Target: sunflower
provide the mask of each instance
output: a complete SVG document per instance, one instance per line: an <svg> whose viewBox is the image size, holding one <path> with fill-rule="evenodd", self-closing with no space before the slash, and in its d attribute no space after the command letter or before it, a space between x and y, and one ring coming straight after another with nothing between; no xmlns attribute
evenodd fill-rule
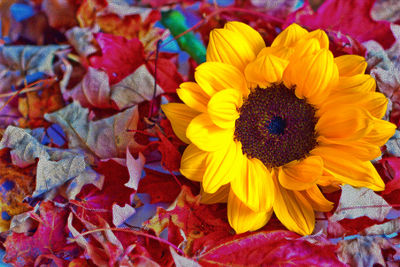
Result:
<svg viewBox="0 0 400 267"><path fill-rule="evenodd" d="M176 92L184 103L169 103L162 107L177 136L189 145L183 153L180 172L191 180L202 182L203 202L210 203L228 201L228 221L237 233L257 230L266 224L273 213L289 230L305 235L312 233L315 223L314 211L330 211L333 205L320 191L321 186L337 187L342 184L349 184L356 187L366 187L376 191L383 190L385 185L370 161L381 154L380 147L394 134L395 125L381 119L385 114L388 102L384 95L375 91L376 84L373 78L365 73L367 65L364 58L355 55L333 56L329 49L329 39L323 30L308 31L296 24L292 24L279 34L270 46L266 46L260 34L248 25L238 22L228 22L223 29L216 29L211 32L207 51L206 62L196 67L195 82L184 82Z"/></svg>

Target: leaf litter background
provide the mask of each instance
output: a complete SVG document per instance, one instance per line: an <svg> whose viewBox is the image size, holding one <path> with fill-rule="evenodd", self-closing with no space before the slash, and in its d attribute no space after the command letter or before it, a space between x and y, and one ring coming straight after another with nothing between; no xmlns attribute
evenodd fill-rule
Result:
<svg viewBox="0 0 400 267"><path fill-rule="evenodd" d="M312 235L303 237L286 230L274 216L264 228L255 232L236 235L227 223L225 204L202 205L199 198L200 184L185 179L178 171L184 144L174 134L168 121L160 110L160 104L179 101L175 91L182 81L192 80L195 67L205 60L205 49L210 31L230 20L239 20L247 23L260 32L268 45L285 26L295 21L308 29L322 28L328 33L334 55L357 54L367 58L369 73L377 80L377 89L390 99L386 119L400 125L400 2L396 0L315 0L311 1L285 0L176 1L168 0L5 0L0 2L1 31L0 50L0 194L1 201L0 236L4 256L3 261L15 266L172 266L267 265L272 266L399 266L400 257L400 131L396 133L382 149L382 156L373 162L387 185L383 193L344 185L340 191L324 193L336 205L331 212L317 214L316 229Z"/></svg>

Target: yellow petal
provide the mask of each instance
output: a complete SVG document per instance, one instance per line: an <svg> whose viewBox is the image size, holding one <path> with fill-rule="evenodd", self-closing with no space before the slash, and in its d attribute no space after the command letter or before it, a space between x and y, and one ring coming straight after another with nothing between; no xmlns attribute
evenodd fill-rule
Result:
<svg viewBox="0 0 400 267"><path fill-rule="evenodd" d="M243 233L249 231L253 231L257 230L265 225L269 220L272 214L272 209L268 211L255 212L250 209L236 197L233 191L231 190L229 195L228 202L228 219L231 226L237 234Z"/></svg>
<svg viewBox="0 0 400 267"><path fill-rule="evenodd" d="M378 145L365 141L365 137L359 140L338 140L328 139L321 136L317 139L319 144L334 145L335 148L345 151L349 153L357 156L360 160L367 161L375 159L381 155L381 151Z"/></svg>
<svg viewBox="0 0 400 267"><path fill-rule="evenodd" d="M352 140L356 140L361 138L367 134L371 130L372 126L372 117L366 110L349 105L337 105L339 106L333 107L321 115L317 123L315 128L318 134L323 136L329 139Z"/></svg>
<svg viewBox="0 0 400 267"><path fill-rule="evenodd" d="M208 153L206 160L206 170L204 174L203 181L202 185L205 192L210 193L214 193L223 185L227 184L233 179L234 175L240 173L240 167L242 160L243 156L240 143L235 141L234 142L232 138L229 145L225 149L221 149L217 151Z"/></svg>
<svg viewBox="0 0 400 267"><path fill-rule="evenodd" d="M202 64L196 68L195 76L195 80L204 91L207 95L212 96L217 92L225 89L232 88L236 89L248 95L248 90L245 78L242 72L233 66L219 62L207 62Z"/></svg>
<svg viewBox="0 0 400 267"><path fill-rule="evenodd" d="M297 24L294 23L289 26L276 37L273 42L271 46L273 47L278 46L284 46L289 47L293 45L305 35L309 32Z"/></svg>
<svg viewBox="0 0 400 267"><path fill-rule="evenodd" d="M268 55L273 55L283 59L289 60L290 56L292 55L294 50L291 48L276 46L274 47L266 47L261 50L257 56L258 57L260 57Z"/></svg>
<svg viewBox="0 0 400 267"><path fill-rule="evenodd" d="M208 113L212 121L218 126L222 128L235 128L235 121L239 118L239 114L238 110L241 105L243 101L241 92L237 90L233 89L227 89L220 91L214 95L211 99L208 104Z"/></svg>
<svg viewBox="0 0 400 267"><path fill-rule="evenodd" d="M191 108L200 112L205 112L207 109L207 105L210 98L209 97L200 87L199 85L193 82L185 82L180 85L180 88L176 90L177 93L180 98L185 104Z"/></svg>
<svg viewBox="0 0 400 267"><path fill-rule="evenodd" d="M320 44L318 40L314 38L312 38L308 40L304 39L299 40L296 44L294 48L294 51L292 55L291 60L301 60L302 57L309 55L315 55L321 48Z"/></svg>
<svg viewBox="0 0 400 267"><path fill-rule="evenodd" d="M351 94L354 93L361 93L363 94L375 92L376 86L375 78L374 80L370 75L361 74L348 77L340 77L336 86L332 87L332 92L336 92L340 93L342 92Z"/></svg>
<svg viewBox="0 0 400 267"><path fill-rule="evenodd" d="M247 206L254 211L263 211L271 209L274 201L275 191L270 171L267 169L261 161L255 158L251 159L244 157L242 164L241 171L241 175L237 177L231 181L231 187L236 196Z"/></svg>
<svg viewBox="0 0 400 267"><path fill-rule="evenodd" d="M341 76L351 76L360 74L364 74L367 67L367 63L363 57L356 55L344 55L335 58L335 62L338 67L340 77Z"/></svg>
<svg viewBox="0 0 400 267"><path fill-rule="evenodd" d="M321 49L314 55L308 55L301 58L299 60L291 61L284 72L283 79L286 86L289 87L296 86L295 93L298 98L306 98L309 103L319 106L326 98L329 94L332 86L336 85L338 78L338 71L336 65L333 60L333 55L328 49Z"/></svg>
<svg viewBox="0 0 400 267"><path fill-rule="evenodd" d="M311 32L302 37L307 40L314 39L318 40L319 44L321 48L329 49L329 39L327 35L323 30L319 29L318 29Z"/></svg>
<svg viewBox="0 0 400 267"><path fill-rule="evenodd" d="M373 121L373 125L372 130L362 139L365 141L378 146L383 146L394 134L396 129L396 125L390 122L378 119L374 119Z"/></svg>
<svg viewBox="0 0 400 267"><path fill-rule="evenodd" d="M346 151L340 150L331 145L320 145L310 153L321 156L324 162L324 171L333 176L342 183L346 183L356 187L366 187L376 191L384 190L385 185L374 167L370 161L363 161L357 158L356 155L351 154Z"/></svg>
<svg viewBox="0 0 400 267"><path fill-rule="evenodd" d="M388 100L384 94L376 92L368 93L353 93L355 94L340 93L338 92L331 95L327 101L319 108L320 112L324 112L333 108L338 105L351 105L360 107L366 110L373 116L380 119L385 115L387 107Z"/></svg>
<svg viewBox="0 0 400 267"><path fill-rule="evenodd" d="M186 131L186 135L188 139L200 149L206 151L215 151L227 147L233 139L233 129L223 129L215 125L211 120L208 114L204 113L194 118L189 124Z"/></svg>
<svg viewBox="0 0 400 267"><path fill-rule="evenodd" d="M194 118L200 113L188 107L187 105L178 103L170 103L161 106L162 110L170 121L173 130L177 137L184 142L189 144L190 140L186 136L186 131L189 124L192 120Z"/></svg>
<svg viewBox="0 0 400 267"><path fill-rule="evenodd" d="M251 27L244 23L235 21L233 21L225 24L224 28L225 28L234 32L239 33L243 36L241 37L247 41L253 52L257 55L261 49L265 47L265 43L263 39L259 33Z"/></svg>
<svg viewBox="0 0 400 267"><path fill-rule="evenodd" d="M321 192L317 185L314 185L314 186L306 190L301 192L301 193L307 200L315 211L327 212L331 210L332 210L333 206L334 203L326 199L322 193Z"/></svg>
<svg viewBox="0 0 400 267"><path fill-rule="evenodd" d="M273 209L277 217L281 222L284 225L290 230L303 235L307 235L311 234L314 228L315 224L315 217L313 209L310 204L302 194L296 191L288 190L284 188L274 179L276 188L276 195L274 204Z"/></svg>
<svg viewBox="0 0 400 267"><path fill-rule="evenodd" d="M281 185L287 189L300 191L312 187L321 176L322 175L323 165L322 159L318 156L311 156L299 161L294 161L290 163L285 165L280 168L279 175L279 181Z"/></svg>
<svg viewBox="0 0 400 267"><path fill-rule="evenodd" d="M181 174L191 180L198 181L202 181L206 168L206 159L208 152L203 151L197 148L194 144L190 144L185 150L182 156L180 170Z"/></svg>
<svg viewBox="0 0 400 267"><path fill-rule="evenodd" d="M283 59L271 54L267 55L259 56L253 61L246 66L245 70L245 74L246 80L252 84L256 84L257 85L264 88L273 83L281 81L283 73L285 69L289 62L288 60Z"/></svg>
<svg viewBox="0 0 400 267"><path fill-rule="evenodd" d="M203 188L202 187L200 192L201 196L200 201L202 204L210 204L221 203L225 203L228 201L228 197L230 190L230 186L228 185L223 185L225 186L221 186L215 193L211 194L205 192Z"/></svg>
<svg viewBox="0 0 400 267"><path fill-rule="evenodd" d="M215 29L211 31L210 36L209 43L207 49L206 58L207 62L222 62L236 67L241 71L243 71L246 65L255 58L259 51L253 50L257 45L250 42L242 33L238 31L233 31L225 28L223 29Z"/></svg>

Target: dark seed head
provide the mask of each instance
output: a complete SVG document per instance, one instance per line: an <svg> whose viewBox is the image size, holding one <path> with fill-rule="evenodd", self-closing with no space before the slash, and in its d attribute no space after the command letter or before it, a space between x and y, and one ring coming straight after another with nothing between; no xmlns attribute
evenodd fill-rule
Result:
<svg viewBox="0 0 400 267"><path fill-rule="evenodd" d="M306 102L306 100L297 98L293 88L288 88L282 84L274 84L267 88L257 88L251 92L239 110L240 115L235 124L235 138L242 143L242 151L250 158L257 158L263 162L266 167L278 167L295 160L304 159L317 144L315 127L317 120L315 116L315 108Z"/></svg>

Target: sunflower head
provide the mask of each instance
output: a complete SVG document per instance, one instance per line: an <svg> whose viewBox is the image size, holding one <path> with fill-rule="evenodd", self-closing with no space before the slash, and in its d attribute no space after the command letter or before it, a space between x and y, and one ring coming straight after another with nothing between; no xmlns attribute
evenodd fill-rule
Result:
<svg viewBox="0 0 400 267"><path fill-rule="evenodd" d="M383 190L385 185L370 161L380 155L380 147L394 134L395 125L381 119L386 112L387 100L384 95L375 91L375 80L365 72L367 65L363 57L352 55L334 57L329 50L328 36L321 30L309 32L296 24L292 24L276 37L271 46L267 47L259 33L247 25L239 22L228 22L223 29L216 29L211 32L207 51L206 62L197 67L195 74L195 82L185 82L176 90L183 103L170 103L162 107L178 137L188 144L182 158L181 173L189 179L202 182L202 199L204 203L228 202L228 220L237 233L259 229L267 223L273 212L288 229L304 235L312 233L315 224L314 211L329 211L333 204L325 198L320 190L321 186L337 187L342 184L367 187L373 190Z"/></svg>

